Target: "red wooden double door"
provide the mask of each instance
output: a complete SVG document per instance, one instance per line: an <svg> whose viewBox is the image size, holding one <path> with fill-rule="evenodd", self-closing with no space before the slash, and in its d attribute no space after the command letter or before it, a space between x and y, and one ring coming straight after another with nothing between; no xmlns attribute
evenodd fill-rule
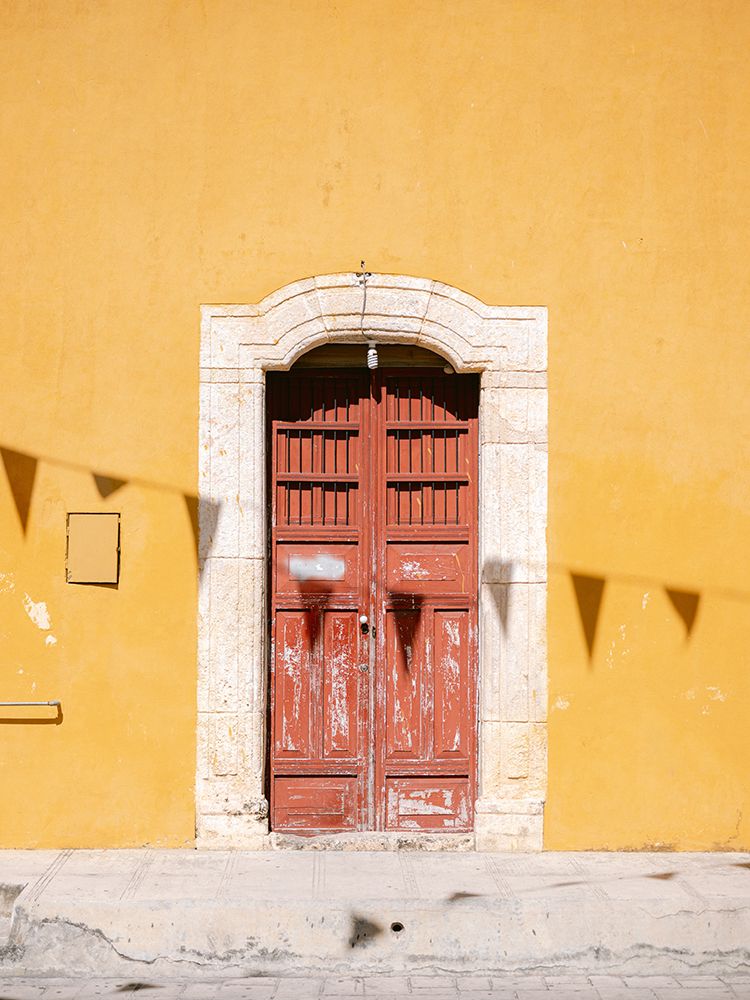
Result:
<svg viewBox="0 0 750 1000"><path fill-rule="evenodd" d="M268 374L272 516L271 601L272 634L269 792L273 829L305 834L363 830L460 831L472 829L476 779L478 383L475 376L446 374L440 369L318 370Z"/></svg>

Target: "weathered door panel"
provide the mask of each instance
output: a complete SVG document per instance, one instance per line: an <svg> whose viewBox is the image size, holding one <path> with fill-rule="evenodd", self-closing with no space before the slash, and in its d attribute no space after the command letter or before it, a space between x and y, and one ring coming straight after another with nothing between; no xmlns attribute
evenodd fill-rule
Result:
<svg viewBox="0 0 750 1000"><path fill-rule="evenodd" d="M385 706L385 755L388 760L419 760L424 754L424 734L425 730L424 703L425 684L423 675L424 661L423 639L419 612L412 610L388 609L385 614L385 645L386 651L384 696Z"/></svg>
<svg viewBox="0 0 750 1000"><path fill-rule="evenodd" d="M469 623L469 611L461 609L449 610L436 610L433 616L433 638L431 646L433 654L434 708L434 755L436 760L468 760L470 755L470 725L472 714L469 699L472 688L469 672L469 652L470 648Z"/></svg>
<svg viewBox="0 0 750 1000"><path fill-rule="evenodd" d="M431 832L456 832L469 829L471 820L470 785L468 778L435 776L430 778L390 777L386 779L386 828L390 830L405 830Z"/></svg>
<svg viewBox="0 0 750 1000"><path fill-rule="evenodd" d="M326 601L330 598L348 597L353 601L358 601L360 582L359 549L357 544L332 541L318 543L293 540L277 542L275 566L275 589L277 597L303 597L309 599L311 604L316 598Z"/></svg>
<svg viewBox="0 0 750 1000"><path fill-rule="evenodd" d="M322 758L327 759L357 759L360 751L359 716L360 699L359 692L360 682L364 680L360 662L358 617L356 611L324 610L323 615L323 636L321 661L322 677Z"/></svg>
<svg viewBox="0 0 750 1000"><path fill-rule="evenodd" d="M278 758L289 757L297 759L313 757L312 706L311 692L314 682L311 658L312 620L314 611L281 611L277 618L277 631L275 672L276 690L274 729L275 753Z"/></svg>
<svg viewBox="0 0 750 1000"><path fill-rule="evenodd" d="M339 832L356 830L358 826L357 802L358 796L357 780L352 777L320 776L304 777L279 776L275 779L274 824L276 828L298 833L306 833L312 830L322 832Z"/></svg>
<svg viewBox="0 0 750 1000"><path fill-rule="evenodd" d="M420 599L428 596L439 599L448 595L453 596L467 595L467 590L474 576L470 562L470 545L466 542L424 541L415 542L389 542L386 553L386 582L388 593L392 595L419 595Z"/></svg>
<svg viewBox="0 0 750 1000"><path fill-rule="evenodd" d="M367 828L442 831L470 830L476 788L477 544L477 379L432 369L311 371L269 376L269 430L271 437L272 562L271 573L273 633L270 784L273 828L308 833Z"/></svg>

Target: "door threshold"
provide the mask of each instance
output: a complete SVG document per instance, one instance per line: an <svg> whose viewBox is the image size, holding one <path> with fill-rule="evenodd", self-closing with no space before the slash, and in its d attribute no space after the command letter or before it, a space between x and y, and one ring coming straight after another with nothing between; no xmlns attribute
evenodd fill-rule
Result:
<svg viewBox="0 0 750 1000"><path fill-rule="evenodd" d="M342 851L396 851L405 850L428 851L475 851L475 835L473 831L458 833L434 833L399 831L361 831L363 832L336 833L307 836L301 836L289 833L271 832L266 839L268 848L273 850Z"/></svg>

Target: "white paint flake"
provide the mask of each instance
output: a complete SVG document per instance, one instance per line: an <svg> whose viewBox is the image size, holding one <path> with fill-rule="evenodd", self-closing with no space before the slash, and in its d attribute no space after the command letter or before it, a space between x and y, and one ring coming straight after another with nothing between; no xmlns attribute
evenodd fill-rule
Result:
<svg viewBox="0 0 750 1000"><path fill-rule="evenodd" d="M553 705L553 709L564 711L568 709L570 705L570 701L561 696L558 696L555 701Z"/></svg>
<svg viewBox="0 0 750 1000"><path fill-rule="evenodd" d="M28 594L24 594L24 598L23 602L25 611L32 622L41 630L48 631L51 627L51 622L46 602L34 602Z"/></svg>
<svg viewBox="0 0 750 1000"><path fill-rule="evenodd" d="M348 693L347 686L350 665L348 658L347 634L346 624L343 618L338 617L333 620L333 650L330 663L330 734L332 747L337 750L344 750L348 749L349 735Z"/></svg>
<svg viewBox="0 0 750 1000"><path fill-rule="evenodd" d="M650 592L646 591L643 595L642 600L642 608L644 611L647 607L650 599Z"/></svg>
<svg viewBox="0 0 750 1000"><path fill-rule="evenodd" d="M284 693L289 691L288 685L292 686L293 703L290 714L287 701L282 717L282 746L284 750L295 750L300 749L295 743L289 725L290 717L295 720L299 720L301 703L302 687L302 665L304 652L301 621L297 620L288 623L283 633L283 643L281 657L284 675L283 688ZM290 642L290 624L294 629L294 642ZM286 700L282 693L282 705Z"/></svg>
<svg viewBox="0 0 750 1000"><path fill-rule="evenodd" d="M48 646L53 646L57 644L57 639L54 635L50 634L45 639L45 644Z"/></svg>
<svg viewBox="0 0 750 1000"><path fill-rule="evenodd" d="M0 573L0 594L15 591L15 585L14 578L12 573Z"/></svg>
<svg viewBox="0 0 750 1000"><path fill-rule="evenodd" d="M608 649L606 662L609 669L613 669L616 665L616 660L621 664L629 656L630 650L625 644L627 640L627 627L624 623L619 625L618 630L619 640L617 635L611 641Z"/></svg>
<svg viewBox="0 0 750 1000"><path fill-rule="evenodd" d="M461 640L459 623L455 620L444 619L444 626L446 642L441 665L444 689L443 722L445 729L443 736L445 745L444 749L451 751L456 751L460 749L460 720L457 713L453 713L453 733L448 733L448 727L451 716L447 709L450 704L460 698L460 665L459 660Z"/></svg>
<svg viewBox="0 0 750 1000"><path fill-rule="evenodd" d="M429 579L430 575L429 568L416 561L407 560L403 560L401 564L402 578L405 580L416 580Z"/></svg>
<svg viewBox="0 0 750 1000"><path fill-rule="evenodd" d="M607 655L607 660L606 660L608 668L611 669L614 667L614 656L616 649L616 641L617 640L613 639L610 644Z"/></svg>
<svg viewBox="0 0 750 1000"><path fill-rule="evenodd" d="M411 797L407 798L402 798L400 811L402 816L415 815L452 815L454 810L438 802L428 800L425 796L420 796L419 793L412 793Z"/></svg>
<svg viewBox="0 0 750 1000"><path fill-rule="evenodd" d="M705 690L710 701L726 702L727 694L716 686L706 686ZM688 700L696 700L698 693L697 688L690 688L682 695ZM701 714L705 715L709 714L710 706L704 705L701 710Z"/></svg>

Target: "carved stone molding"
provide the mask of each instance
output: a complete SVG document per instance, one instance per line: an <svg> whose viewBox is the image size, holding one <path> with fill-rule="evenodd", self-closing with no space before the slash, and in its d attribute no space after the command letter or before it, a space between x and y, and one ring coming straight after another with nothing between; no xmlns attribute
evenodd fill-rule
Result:
<svg viewBox="0 0 750 1000"><path fill-rule="evenodd" d="M288 369L302 354L324 343L368 340L424 346L445 358L457 372L481 372L480 425L480 509L479 798L477 804L475 840L478 850L541 849L547 776L546 537L547 479L547 312L543 307L491 307L451 286L421 278L374 274L368 277L365 313L363 288L356 274L336 274L295 281L254 305L203 305L201 331L198 749L196 784L197 839L199 847L268 847L268 811L264 793L267 689L265 371Z"/></svg>

